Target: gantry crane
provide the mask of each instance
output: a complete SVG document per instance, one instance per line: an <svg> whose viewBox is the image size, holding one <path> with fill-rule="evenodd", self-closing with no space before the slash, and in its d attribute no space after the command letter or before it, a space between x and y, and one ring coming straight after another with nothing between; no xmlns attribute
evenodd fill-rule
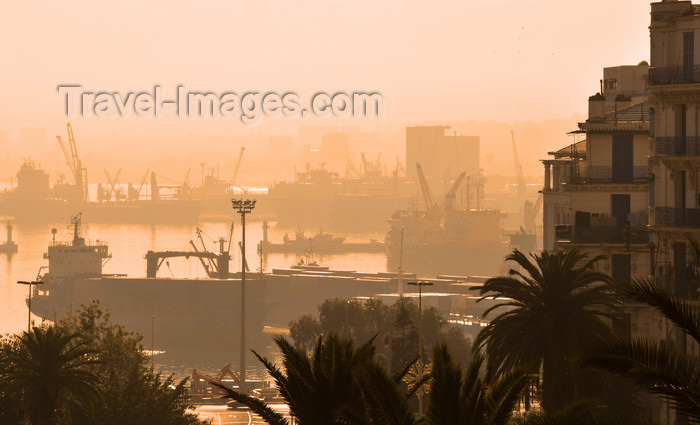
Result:
<svg viewBox="0 0 700 425"><path fill-rule="evenodd" d="M89 199L87 180L87 170L83 167L78 155L77 149L72 128L70 123L67 123L68 142L69 146L67 147L60 136L58 134L56 137L63 152L68 165L75 179L75 186L81 193L81 200L86 203Z"/></svg>

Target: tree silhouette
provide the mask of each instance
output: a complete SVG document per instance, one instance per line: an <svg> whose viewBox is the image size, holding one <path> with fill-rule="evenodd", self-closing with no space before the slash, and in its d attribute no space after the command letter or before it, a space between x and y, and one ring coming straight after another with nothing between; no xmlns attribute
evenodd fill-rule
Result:
<svg viewBox="0 0 700 425"><path fill-rule="evenodd" d="M578 386L568 362L573 353L585 346L615 336L607 321L619 322L619 303L610 285L610 277L597 271L594 267L600 256L589 260L586 255L577 250L566 252L531 254L530 259L517 249L505 259L516 265L506 275L491 278L478 288L483 299L495 297L503 300L486 310L484 316L497 309L507 309L494 318L478 335L475 346L486 350L490 373L493 377L520 366L526 367L533 373L541 373L542 389L541 398L543 410L548 413L557 411L573 400Z"/></svg>
<svg viewBox="0 0 700 425"><path fill-rule="evenodd" d="M55 326L35 327L30 331L22 333L14 343L4 345L0 351L0 387L6 393L20 392L20 401L22 409L32 425L53 425L56 421L56 415L62 411L79 408L83 405L97 402L99 395L99 384L96 376L89 371L89 366L98 362L95 358L95 351L88 348L85 342L80 339L77 334L67 332L63 329Z"/></svg>

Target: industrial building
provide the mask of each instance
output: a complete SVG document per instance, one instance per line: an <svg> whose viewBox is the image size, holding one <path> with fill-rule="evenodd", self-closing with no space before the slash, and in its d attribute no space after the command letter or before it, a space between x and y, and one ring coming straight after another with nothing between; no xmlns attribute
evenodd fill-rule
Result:
<svg viewBox="0 0 700 425"><path fill-rule="evenodd" d="M448 184L455 180L460 173L466 172L467 176L474 176L479 173L480 165L480 138L476 136L468 136L449 134L450 126L446 125L438 125L434 126L418 126L406 128L406 165L407 177L413 181L417 181L418 177L416 169L416 163L420 163L426 178L429 182L444 182ZM435 184L435 188L442 187Z"/></svg>

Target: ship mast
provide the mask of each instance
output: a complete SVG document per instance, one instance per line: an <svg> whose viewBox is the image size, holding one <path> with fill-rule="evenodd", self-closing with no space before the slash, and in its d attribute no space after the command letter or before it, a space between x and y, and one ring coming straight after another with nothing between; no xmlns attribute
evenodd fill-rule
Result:
<svg viewBox="0 0 700 425"><path fill-rule="evenodd" d="M73 246L83 246L85 241L84 242L84 238L80 237L81 215L83 213L79 213L71 218L71 225L73 226L74 234L73 242Z"/></svg>

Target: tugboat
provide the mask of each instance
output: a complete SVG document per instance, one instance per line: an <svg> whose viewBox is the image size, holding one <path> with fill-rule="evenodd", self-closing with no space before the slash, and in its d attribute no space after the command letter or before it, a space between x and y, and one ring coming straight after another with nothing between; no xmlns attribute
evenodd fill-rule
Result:
<svg viewBox="0 0 700 425"><path fill-rule="evenodd" d="M0 253L5 253L10 254L18 252L18 245L12 239L12 224L8 221L6 225L7 238L6 242L0 244Z"/></svg>
<svg viewBox="0 0 700 425"><path fill-rule="evenodd" d="M265 255L269 253L294 253L302 256L309 248L313 249L320 255L327 255L354 252L381 252L385 251L384 244L375 240L371 240L363 243L351 242L347 242L344 237L335 236L322 230L313 236L309 237L305 236L304 231L300 229L295 232L294 238L290 238L285 232L282 243L276 243L270 242L267 236L268 230L268 226L267 221L263 221L263 239L258 245L258 251L262 250Z"/></svg>

